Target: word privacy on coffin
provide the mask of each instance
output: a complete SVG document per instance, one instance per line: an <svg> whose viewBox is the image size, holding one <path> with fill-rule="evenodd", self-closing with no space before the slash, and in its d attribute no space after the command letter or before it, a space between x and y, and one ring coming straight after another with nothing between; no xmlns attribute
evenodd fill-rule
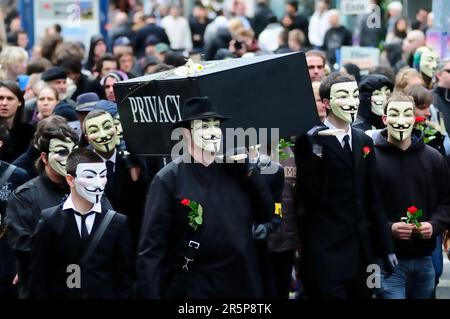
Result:
<svg viewBox="0 0 450 319"><path fill-rule="evenodd" d="M175 123L181 120L180 107L180 95L167 95L163 97L156 96L128 97L130 104L134 123L171 123Z"/></svg>

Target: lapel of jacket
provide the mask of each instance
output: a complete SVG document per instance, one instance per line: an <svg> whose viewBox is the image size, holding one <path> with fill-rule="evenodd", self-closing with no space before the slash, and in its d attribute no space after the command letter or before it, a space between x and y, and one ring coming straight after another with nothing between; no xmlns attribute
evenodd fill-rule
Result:
<svg viewBox="0 0 450 319"><path fill-rule="evenodd" d="M73 245L70 249L74 249L74 256L76 256L80 255L83 249L83 247L80 234L74 214L72 211L62 211L65 226L63 232L63 236L67 236L70 243L74 244Z"/></svg>
<svg viewBox="0 0 450 319"><path fill-rule="evenodd" d="M362 158L364 144L363 146L363 136L357 131L353 128L351 128L352 130L352 148L355 171L356 172L357 172Z"/></svg>
<svg viewBox="0 0 450 319"><path fill-rule="evenodd" d="M353 169L353 166L351 162L349 157L346 154L342 146L339 142L337 138L334 136L324 137L324 144L327 145L327 148L338 156L341 160L345 162L347 166L351 169Z"/></svg>

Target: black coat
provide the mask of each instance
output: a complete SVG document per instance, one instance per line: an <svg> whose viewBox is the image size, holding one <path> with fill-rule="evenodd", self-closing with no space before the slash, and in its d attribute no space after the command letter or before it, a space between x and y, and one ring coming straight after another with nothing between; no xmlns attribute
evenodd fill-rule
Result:
<svg viewBox="0 0 450 319"><path fill-rule="evenodd" d="M26 151L34 135L35 129L31 124L25 123L16 123L9 131L9 139L5 146L3 146L1 159L6 162L11 163Z"/></svg>
<svg viewBox="0 0 450 319"><path fill-rule="evenodd" d="M159 42L163 42L170 45L169 40L165 31L162 27L157 26L156 24L152 23L153 24L148 24L136 31L135 38L134 37L133 47L137 58L141 58L141 57L145 56L146 39L152 34L158 38Z"/></svg>
<svg viewBox="0 0 450 319"><path fill-rule="evenodd" d="M3 230L5 213L8 200L9 197L16 188L26 182L29 178L27 172L17 166L10 176L0 187L0 299L4 298L8 295L7 290L12 287L12 279L14 278L16 271L15 262L15 258L13 253L7 242L7 238L6 233L2 238L1 234ZM10 164L0 161L0 178L1 178L10 165Z"/></svg>
<svg viewBox="0 0 450 319"><path fill-rule="evenodd" d="M8 239L11 247L16 255L18 266L18 274L20 279L19 296L25 299L28 295L29 258L31 250L31 237L41 216L42 210L59 204L66 199L69 192L69 188L66 184L62 185L54 183L48 179L49 178L43 173L16 189L9 199L6 212L6 220L8 227Z"/></svg>
<svg viewBox="0 0 450 319"><path fill-rule="evenodd" d="M6 212L6 221L8 228L8 241L16 256L18 264L19 285L19 296L25 299L28 295L29 261L31 250L31 237L35 230L41 215L42 210L61 204L67 197L69 193L69 187L65 184L59 184L52 182L43 171L39 176L18 187L10 197L8 201ZM105 207L112 208L110 204L107 200L102 198L102 203Z"/></svg>
<svg viewBox="0 0 450 319"><path fill-rule="evenodd" d="M168 164L155 176L149 190L139 248L137 271L137 280L138 296L145 298L257 298L262 296L261 279L252 232L252 226L254 222L260 223L269 221L273 210L273 203L267 210L255 209L253 198L249 193L250 186L245 184L222 164L214 163L206 167L198 163L185 163L187 157L181 157ZM189 226L188 215L190 210L179 202L184 198L196 201L203 207L203 223L195 231ZM189 271L185 272L182 268L186 261L186 255L195 260L189 263ZM191 239L201 244L197 250L193 251L188 245ZM269 190L262 194L264 198L271 198ZM254 185L252 189L260 189ZM261 186L266 186L263 180ZM251 174L256 178L258 174Z"/></svg>
<svg viewBox="0 0 450 319"><path fill-rule="evenodd" d="M115 210L127 216L133 240L137 244L142 220L142 216L144 207L148 182L144 177L144 172L143 170L139 180L135 182L131 179L129 170L131 163L117 151L115 168L113 178L108 180L105 190L105 194L114 209Z"/></svg>
<svg viewBox="0 0 450 319"><path fill-rule="evenodd" d="M305 211L301 216L302 262L304 277L312 281L322 280L331 281L356 280L361 274L366 272L366 266L373 261L375 241L379 243L377 254L386 254L393 250L383 209L379 204L379 197L375 184L374 174L376 170L376 162L373 153L373 143L370 137L360 130L352 128L352 162L335 136L326 136L317 138L323 146L321 158L312 152L310 139L305 136L296 141L295 154L297 169L296 203ZM368 146L372 153L363 158L363 146Z"/></svg>
<svg viewBox="0 0 450 319"><path fill-rule="evenodd" d="M36 162L39 158L40 154L39 150L36 148L31 144L30 144L27 150L15 160L12 164L17 166L25 170L31 178L34 178L39 175L36 167Z"/></svg>
<svg viewBox="0 0 450 319"><path fill-rule="evenodd" d="M30 298L71 298L104 299L131 298L134 273L132 243L125 215L115 214L95 249L85 265L81 267L81 281L80 288L68 288L67 281L71 273L67 271L69 264L79 264L86 246L81 240L73 212L62 209L61 205L54 210L42 216L33 239L31 262L30 291ZM89 239L91 240L108 210L102 207L102 213L96 213L94 224Z"/></svg>
<svg viewBox="0 0 450 319"><path fill-rule="evenodd" d="M389 223L399 222L401 217L406 217L407 208L413 206L423 210L423 216L418 220L430 222L433 226L433 238L426 240L415 237L408 241L402 240L394 240L396 255L405 258L418 258L431 255L435 249L436 243L435 236L439 235L450 226L450 188L448 168L444 157L436 150L424 143L421 130L414 129L412 135L412 143L408 149L402 150L387 141L387 132L385 128L377 137L375 144L375 154L379 165L376 174L381 196L382 202L386 208Z"/></svg>
<svg viewBox="0 0 450 319"><path fill-rule="evenodd" d="M97 94L101 100L102 99L105 98L105 94L100 82L94 79L90 79L87 75L81 74L76 84L77 87L71 97L72 100L76 100L79 95L85 93L89 92L93 92Z"/></svg>

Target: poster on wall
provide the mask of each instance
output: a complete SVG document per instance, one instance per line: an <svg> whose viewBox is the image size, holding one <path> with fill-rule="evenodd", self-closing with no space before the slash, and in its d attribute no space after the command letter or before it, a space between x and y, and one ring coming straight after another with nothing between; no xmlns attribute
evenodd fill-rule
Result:
<svg viewBox="0 0 450 319"><path fill-rule="evenodd" d="M83 0L79 1L67 0L39 0L34 2L34 18L35 42L37 43L46 35L45 30L49 27L55 24L60 24L62 28L62 35L65 41L77 41L82 42L88 49L91 36L100 33L100 8L98 0Z"/></svg>

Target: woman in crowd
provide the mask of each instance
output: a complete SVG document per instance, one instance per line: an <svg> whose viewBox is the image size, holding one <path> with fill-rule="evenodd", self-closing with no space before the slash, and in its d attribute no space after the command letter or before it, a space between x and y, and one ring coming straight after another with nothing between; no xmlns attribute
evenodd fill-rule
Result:
<svg viewBox="0 0 450 319"><path fill-rule="evenodd" d="M24 104L24 97L17 83L5 80L6 81L0 81L0 124L4 124L7 128L9 132L9 140L6 146L3 147L2 159L7 162L11 163L20 155L25 152L34 134L34 127L30 124L23 122L22 116Z"/></svg>

